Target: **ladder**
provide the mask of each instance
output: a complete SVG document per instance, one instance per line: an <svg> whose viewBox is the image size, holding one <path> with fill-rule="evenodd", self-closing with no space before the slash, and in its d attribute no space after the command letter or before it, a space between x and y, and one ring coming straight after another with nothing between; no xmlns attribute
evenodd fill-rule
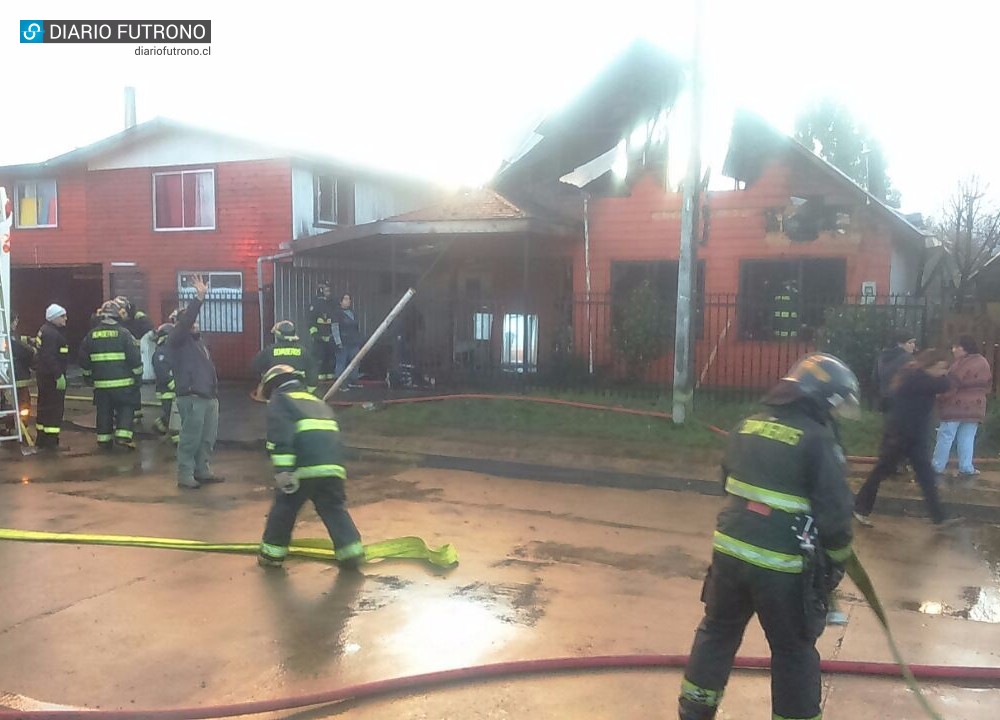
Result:
<svg viewBox="0 0 1000 720"><path fill-rule="evenodd" d="M7 432L5 428L0 430L0 442L16 440L20 443L24 440L18 394L17 381L15 375L13 348L13 339L10 334L7 309L5 304L2 280L0 280L0 393L10 400L11 407L0 411L0 427L6 424L1 422L9 417L13 419L13 429L12 434L2 434Z"/></svg>

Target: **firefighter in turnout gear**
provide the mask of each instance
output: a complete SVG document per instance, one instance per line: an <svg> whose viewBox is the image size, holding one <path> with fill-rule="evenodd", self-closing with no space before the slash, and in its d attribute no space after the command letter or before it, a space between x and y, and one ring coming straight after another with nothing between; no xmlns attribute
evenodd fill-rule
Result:
<svg viewBox="0 0 1000 720"><path fill-rule="evenodd" d="M67 310L56 304L51 304L45 311L46 322L38 332L38 351L36 359L36 372L38 391L36 426L37 432L36 446L41 449L51 449L58 448L64 411L66 380L65 375L69 357L69 347L63 331L67 321Z"/></svg>
<svg viewBox="0 0 1000 720"><path fill-rule="evenodd" d="M714 719L748 620L756 613L771 648L772 717L787 720L814 720L820 717L821 683L819 656L814 646L825 625L830 595L843 576L843 563L852 555L852 495L846 480L846 460L839 444L835 416L857 417L860 409L858 379L845 364L833 356L816 353L802 358L764 399L765 410L742 421L731 433L723 468L728 503L718 517L713 546L713 558L701 593L706 613L697 630L681 688L679 711L680 720L707 720Z"/></svg>
<svg viewBox="0 0 1000 720"><path fill-rule="evenodd" d="M133 416L135 408L134 389L141 381L143 371L140 351L134 338L120 323L120 307L113 301L108 301L101 307L102 323L89 332L81 345L79 356L80 364L85 380L94 387L94 401L97 417L97 442L101 448L110 448L113 443L132 450L136 447L133 437Z"/></svg>
<svg viewBox="0 0 1000 720"><path fill-rule="evenodd" d="M122 309L120 324L131 334L140 350L141 359L141 341L147 334L155 331L152 322L146 313L136 308L126 296L120 295L113 300ZM133 388L132 395L135 409L133 418L140 423L143 417L141 394L142 376Z"/></svg>
<svg viewBox="0 0 1000 720"><path fill-rule="evenodd" d="M334 320L339 311L338 306L333 301L329 284L321 282L317 289L317 294L309 308L309 332L314 344L315 357L318 363L318 377L319 381L335 379L336 348L334 343L332 328Z"/></svg>
<svg viewBox="0 0 1000 720"><path fill-rule="evenodd" d="M786 281L780 286L773 299L773 306L772 328L774 337L785 339L797 337L800 326L798 307L798 299L799 295L796 283L792 281Z"/></svg>
<svg viewBox="0 0 1000 720"><path fill-rule="evenodd" d="M170 434L172 442L176 445L179 441L179 434L170 431L170 421L176 394L176 386L169 354L165 343L170 332L175 326L171 323L165 323L160 325L156 332L156 349L153 355L152 361L155 377L155 388L156 398L161 404L161 414L154 422L154 429L162 435Z"/></svg>
<svg viewBox="0 0 1000 720"><path fill-rule="evenodd" d="M267 400L267 447L275 473L276 493L266 523L258 557L259 565L266 567L280 567L288 553L293 528L299 509L310 499L333 540L336 560L342 568L354 569L364 561L364 551L359 533L346 507L345 483L346 473L338 425L330 408L325 402L307 392L295 368L282 363L265 371L257 395Z"/></svg>
<svg viewBox="0 0 1000 720"><path fill-rule="evenodd" d="M19 318L16 313L11 319L10 330L11 349L13 361L17 402L21 416L6 416L1 423L9 434L16 434L16 425L19 417L23 417L27 423L27 416L30 412L31 400L30 394L31 374L35 361L35 354L34 339L18 335ZM0 410L10 410L13 405L13 398L9 397L7 393L3 393L0 403Z"/></svg>
<svg viewBox="0 0 1000 720"><path fill-rule="evenodd" d="M261 378L268 369L279 364L287 364L294 368L305 385L308 392L315 393L318 383L318 374L316 361L310 350L304 347L296 333L295 325L291 321L283 320L276 323L271 330L275 341L260 351L253 360L252 368L256 377Z"/></svg>

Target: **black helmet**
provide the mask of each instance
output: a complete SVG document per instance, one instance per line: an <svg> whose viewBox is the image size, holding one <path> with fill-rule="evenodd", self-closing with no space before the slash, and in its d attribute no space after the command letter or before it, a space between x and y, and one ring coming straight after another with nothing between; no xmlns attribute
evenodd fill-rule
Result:
<svg viewBox="0 0 1000 720"><path fill-rule="evenodd" d="M298 340L295 324L291 321L287 320L282 320L274 324L271 331L275 338L279 340L293 341Z"/></svg>
<svg viewBox="0 0 1000 720"><path fill-rule="evenodd" d="M287 382L300 379L298 374L292 366L285 364L280 364L272 367L265 372L257 389L257 395L265 400L269 400L275 388L280 386Z"/></svg>
<svg viewBox="0 0 1000 720"><path fill-rule="evenodd" d="M782 380L795 385L801 397L811 400L821 409L846 418L855 419L860 415L860 387L856 375L846 364L835 356L823 353L812 353L797 361Z"/></svg>
<svg viewBox="0 0 1000 720"><path fill-rule="evenodd" d="M171 330L174 328L174 324L170 323L163 323L156 329L156 344L159 345L164 343Z"/></svg>

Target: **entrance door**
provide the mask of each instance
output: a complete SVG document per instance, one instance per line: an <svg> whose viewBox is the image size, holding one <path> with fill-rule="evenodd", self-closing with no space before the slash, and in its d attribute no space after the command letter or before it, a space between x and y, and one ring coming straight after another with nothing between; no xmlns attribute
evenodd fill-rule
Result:
<svg viewBox="0 0 1000 720"><path fill-rule="evenodd" d="M122 295L128 298L134 307L148 313L149 309L147 305L147 286L145 274L141 271L133 269L120 269L110 273L110 289L112 298Z"/></svg>

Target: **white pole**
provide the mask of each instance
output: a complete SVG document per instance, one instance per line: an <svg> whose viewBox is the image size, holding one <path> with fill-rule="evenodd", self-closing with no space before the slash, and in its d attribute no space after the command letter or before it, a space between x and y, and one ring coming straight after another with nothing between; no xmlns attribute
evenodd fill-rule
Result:
<svg viewBox="0 0 1000 720"><path fill-rule="evenodd" d="M350 363L344 370L324 396L322 400L327 401L341 386L352 373L361 361L404 308L415 294L415 290L410 287L393 308Z"/></svg>

